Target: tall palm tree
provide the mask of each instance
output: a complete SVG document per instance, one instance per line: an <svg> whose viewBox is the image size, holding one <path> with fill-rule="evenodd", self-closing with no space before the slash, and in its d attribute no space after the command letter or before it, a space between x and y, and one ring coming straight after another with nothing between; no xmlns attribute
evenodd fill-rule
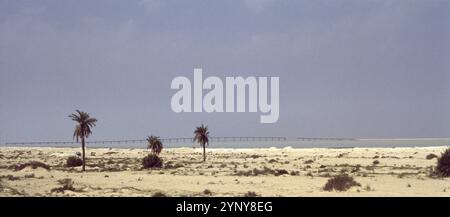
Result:
<svg viewBox="0 0 450 217"><path fill-rule="evenodd" d="M204 160L202 161L206 161L206 152L205 150L207 145L209 145L209 132L207 126L204 126L202 123L201 126L195 128L197 129L194 132L194 142L197 141L203 148L203 152Z"/></svg>
<svg viewBox="0 0 450 217"><path fill-rule="evenodd" d="M86 138L92 133L91 128L92 128L96 125L97 119L93 118L92 119L88 113L77 110L76 109L76 113L72 113L72 114L68 116L74 121L78 123L74 131L73 138L78 142L79 139L81 139L82 147L82 170L85 171L85 138Z"/></svg>
<svg viewBox="0 0 450 217"><path fill-rule="evenodd" d="M163 145L159 137L155 136L150 136L147 138L148 144L148 149L151 149L152 153L156 154L157 156L162 151L163 147Z"/></svg>

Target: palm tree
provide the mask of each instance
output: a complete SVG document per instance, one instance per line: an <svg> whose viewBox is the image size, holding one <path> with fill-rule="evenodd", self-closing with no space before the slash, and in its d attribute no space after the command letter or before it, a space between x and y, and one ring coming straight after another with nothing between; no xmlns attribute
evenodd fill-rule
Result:
<svg viewBox="0 0 450 217"><path fill-rule="evenodd" d="M203 152L204 160L202 161L206 161L206 153L205 148L206 150L206 145L209 145L209 132L207 126L204 126L202 123L201 126L196 128L196 129L194 132L194 142L197 141L203 148Z"/></svg>
<svg viewBox="0 0 450 217"><path fill-rule="evenodd" d="M155 136L150 136L147 138L148 144L148 149L151 149L152 153L156 154L157 156L162 151L163 147L163 145L159 137Z"/></svg>
<svg viewBox="0 0 450 217"><path fill-rule="evenodd" d="M88 113L77 110L75 111L78 113L73 113L69 116L72 120L77 122L78 124L75 129L74 131L73 138L78 142L79 139L81 139L82 145L82 161L83 159L82 166L82 170L85 171L85 138L86 138L92 133L91 128L97 125L94 124L97 122L97 119L93 118L92 119Z"/></svg>

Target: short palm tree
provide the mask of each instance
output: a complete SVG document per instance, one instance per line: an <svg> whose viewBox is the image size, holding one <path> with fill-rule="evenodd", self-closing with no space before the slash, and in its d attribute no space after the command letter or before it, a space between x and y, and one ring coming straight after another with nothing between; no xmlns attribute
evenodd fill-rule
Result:
<svg viewBox="0 0 450 217"><path fill-rule="evenodd" d="M74 131L73 137L78 143L79 139L81 139L82 147L82 170L85 171L85 138L86 138L92 133L91 128L95 126L97 121L97 119L93 118L92 119L88 113L77 110L76 109L76 113L72 113L72 114L68 116L74 121L78 123Z"/></svg>
<svg viewBox="0 0 450 217"><path fill-rule="evenodd" d="M204 160L202 161L206 161L206 152L205 150L207 145L209 145L209 132L207 126L204 126L202 123L201 126L197 127L195 131L194 132L194 142L197 141L203 148L203 152Z"/></svg>
<svg viewBox="0 0 450 217"><path fill-rule="evenodd" d="M148 144L148 149L151 149L152 153L158 155L162 151L163 147L163 145L159 137L155 136L150 136L147 138Z"/></svg>

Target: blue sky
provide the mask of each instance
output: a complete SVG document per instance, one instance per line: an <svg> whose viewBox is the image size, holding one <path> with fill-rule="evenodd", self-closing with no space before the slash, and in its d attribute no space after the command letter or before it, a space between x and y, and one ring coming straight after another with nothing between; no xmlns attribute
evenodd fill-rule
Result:
<svg viewBox="0 0 450 217"><path fill-rule="evenodd" d="M358 137L362 138L427 137L450 137L450 1L439 0L371 1L350 0L334 1L247 0L239 1L169 1L147 0L42 1L0 0L0 141L70 140L74 126L67 115L77 109L88 111L100 120L91 139L142 138L154 133L163 137L178 137L191 136L195 126L204 123L209 125L214 136ZM171 80L177 76L193 77L193 67L202 67L205 76L280 76L280 118L276 124L259 124L259 114L247 113L175 114L170 107L170 100L174 92L170 87Z"/></svg>

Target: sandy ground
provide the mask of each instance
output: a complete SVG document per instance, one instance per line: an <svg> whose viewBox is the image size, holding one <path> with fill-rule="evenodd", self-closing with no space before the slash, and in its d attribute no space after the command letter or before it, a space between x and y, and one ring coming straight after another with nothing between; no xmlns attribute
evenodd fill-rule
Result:
<svg viewBox="0 0 450 217"><path fill-rule="evenodd" d="M81 167L69 168L65 166L67 157L81 150L78 148L38 148L0 147L0 196L153 196L159 192L167 196L243 196L250 191L259 196L450 196L450 178L429 178L429 171L436 163L436 159L425 159L428 154L440 155L447 147L405 148L376 148L312 149L275 148L263 149L207 149L207 161L202 163L202 149L184 148L164 149L160 156L164 161L164 167L160 169L142 169L141 160L150 152L143 149L87 149L87 172L81 172ZM350 174L360 185L343 192L331 191L324 191L323 187L329 178L342 173ZM32 161L38 161L49 165L50 169L26 167L20 170L14 169L16 165L24 164ZM62 187L64 179L72 179L74 189L61 192L53 190ZM274 174L285 172L289 174Z"/></svg>

